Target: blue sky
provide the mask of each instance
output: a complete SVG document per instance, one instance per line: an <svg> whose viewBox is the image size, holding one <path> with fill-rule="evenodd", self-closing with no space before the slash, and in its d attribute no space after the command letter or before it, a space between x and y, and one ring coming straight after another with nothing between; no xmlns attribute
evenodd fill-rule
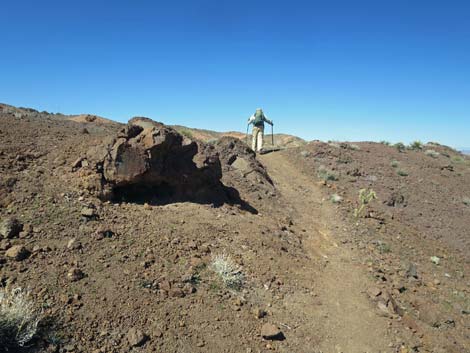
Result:
<svg viewBox="0 0 470 353"><path fill-rule="evenodd" d="M0 69L0 102L62 113L93 113L124 122L133 116L142 115L167 123L219 130L245 130L247 117L260 106L275 123L275 131L294 134L307 139L344 140L436 141L456 147L470 147L470 1L401 0L389 1L334 0L326 1L247 1L243 0L159 1L136 0L132 1L17 1L2 2Z"/></svg>

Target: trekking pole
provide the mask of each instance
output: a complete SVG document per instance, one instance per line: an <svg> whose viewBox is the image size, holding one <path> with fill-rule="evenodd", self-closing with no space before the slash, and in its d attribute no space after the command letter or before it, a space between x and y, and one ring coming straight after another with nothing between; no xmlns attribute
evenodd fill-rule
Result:
<svg viewBox="0 0 470 353"><path fill-rule="evenodd" d="M272 140L272 145L274 148L274 143L273 128L273 123L271 126L272 134L271 132Z"/></svg>

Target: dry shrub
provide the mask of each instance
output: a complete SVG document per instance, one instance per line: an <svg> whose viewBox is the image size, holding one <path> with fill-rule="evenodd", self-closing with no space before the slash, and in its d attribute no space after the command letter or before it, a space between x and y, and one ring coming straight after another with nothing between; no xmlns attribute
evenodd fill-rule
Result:
<svg viewBox="0 0 470 353"><path fill-rule="evenodd" d="M229 288L238 290L242 287L244 280L244 275L240 267L236 264L233 261L228 255L224 254L219 254L212 257L211 267L217 275L218 274L225 286Z"/></svg>
<svg viewBox="0 0 470 353"><path fill-rule="evenodd" d="M0 345L6 348L14 349L23 346L30 341L36 334L38 329L38 325L42 317L41 313L37 308L35 304L30 298L30 293L20 288L16 288L12 290L5 288L0 288Z"/></svg>

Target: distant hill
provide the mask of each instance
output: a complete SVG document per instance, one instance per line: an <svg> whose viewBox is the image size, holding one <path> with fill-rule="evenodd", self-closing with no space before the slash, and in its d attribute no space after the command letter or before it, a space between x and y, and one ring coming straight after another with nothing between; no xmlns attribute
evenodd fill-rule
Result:
<svg viewBox="0 0 470 353"><path fill-rule="evenodd" d="M109 119L91 114L81 114L67 115L60 113L50 113L45 111L41 112L31 108L17 107L0 103L0 112L12 114L19 118L29 116L46 117L57 120L70 120L79 123L87 124L93 122L95 126L99 125L117 128L122 124ZM231 136L251 143L251 136L246 140L247 137L245 133L235 131L223 132L219 132L208 130L193 128L177 125L171 126L184 135L206 142L214 141L219 139L224 136ZM274 145L282 148L299 147L305 145L306 141L296 136L284 134L274 134ZM267 130L265 141L266 146L271 146L271 136Z"/></svg>
<svg viewBox="0 0 470 353"><path fill-rule="evenodd" d="M74 121L78 123L84 123L84 124L93 122L96 125L121 125L121 124L110 119L91 114L80 114L68 115L60 113L55 113L44 111L39 111L35 109L31 108L23 107L17 107L6 104L0 103L0 112L6 114L11 114L18 118L32 117L43 118L47 117L48 118L58 120L67 120Z"/></svg>
<svg viewBox="0 0 470 353"><path fill-rule="evenodd" d="M244 133L232 131L226 132L219 132L208 130L192 128L184 127L186 126L173 125L172 127L182 134L191 137L207 142L216 140L224 136L231 136L242 140L246 140L247 138L246 134ZM304 145L308 142L300 138L292 135L284 134L274 134L274 145L286 148L295 147L299 147ZM265 145L271 145L271 136L269 130L265 135ZM251 134L248 137L249 144L251 140Z"/></svg>
<svg viewBox="0 0 470 353"><path fill-rule="evenodd" d="M464 154L469 155L470 155L470 148L466 148L464 149L459 150Z"/></svg>

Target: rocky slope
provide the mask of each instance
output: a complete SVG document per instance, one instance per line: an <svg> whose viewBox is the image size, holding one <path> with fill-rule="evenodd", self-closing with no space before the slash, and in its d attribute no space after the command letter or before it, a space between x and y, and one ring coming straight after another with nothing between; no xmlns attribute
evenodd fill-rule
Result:
<svg viewBox="0 0 470 353"><path fill-rule="evenodd" d="M450 352L469 352L470 325L469 310L470 237L468 231L470 222L470 159L455 150L436 144L416 145L414 149L391 146L375 143L331 143L313 142L302 148L285 152L296 167L323 185L325 201L336 206L340 217L356 224L348 241L363 251L363 262L377 282L369 293L375 300L386 290L394 294L401 312L402 322L415 334L415 351ZM362 207L359 195L361 189L375 192L377 198L370 200L356 218L354 212Z"/></svg>
<svg viewBox="0 0 470 353"><path fill-rule="evenodd" d="M67 116L0 105L0 281L3 286L28 289L43 317L37 337L20 351L75 352L339 352L436 353L469 351L468 214L469 160L449 148L434 145L418 151L403 150L377 144L327 144L318 142L258 157L239 138L227 136L207 144L201 138L179 133L173 128L144 119L133 119L126 126L93 115ZM374 189L378 196L355 218L358 190L362 188Z"/></svg>
<svg viewBox="0 0 470 353"><path fill-rule="evenodd" d="M253 153L237 139L225 137L213 147L184 137L170 128L150 122L151 128L135 129L135 120L123 131L123 125L91 118L78 121L64 116L2 106L0 113L0 196L0 218L3 228L0 243L0 282L9 288L23 288L31 291L31 299L44 310L41 331L31 349L66 352L120 352L139 351L234 352L265 347L270 341L261 337L277 336L272 327L281 317L274 319L269 313L281 303L273 303L290 281L280 279L286 261L303 251L296 236L282 231L291 226L280 211L280 200L272 183ZM145 185L150 182L164 192L165 185L184 186L175 198L152 194L141 200L101 197L102 187L111 184L111 191L129 184ZM238 290L229 289L211 265L214 258L225 256L229 265L243 268L244 286ZM284 348L294 350L306 343L291 341ZM154 173L151 179L141 178L141 167ZM111 160L101 159L99 151L110 152ZM275 256L285 262L271 263ZM205 196L198 200L200 190ZM173 153L182 154L175 160Z"/></svg>

